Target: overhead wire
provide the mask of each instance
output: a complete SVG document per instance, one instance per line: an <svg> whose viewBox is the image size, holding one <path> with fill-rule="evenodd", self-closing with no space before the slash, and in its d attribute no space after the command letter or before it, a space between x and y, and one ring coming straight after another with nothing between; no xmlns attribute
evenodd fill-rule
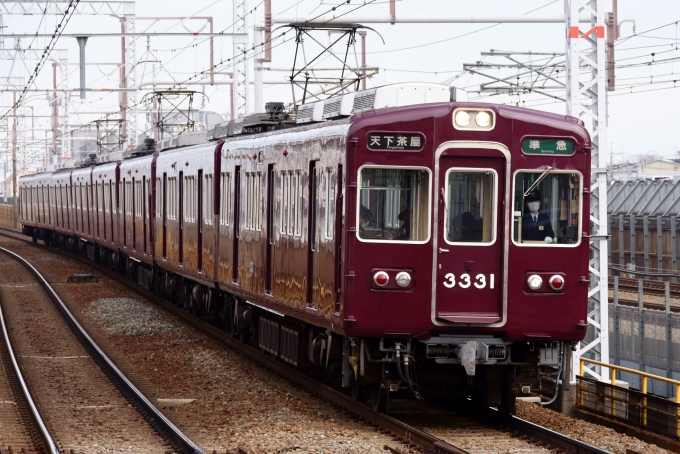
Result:
<svg viewBox="0 0 680 454"><path fill-rule="evenodd" d="M38 25L37 30L31 42L26 49L30 50L37 37L40 32L40 28L43 23L47 13L47 6L45 6L40 21ZM0 93L4 92L8 87L10 82L10 78L7 78L4 88L0 89ZM16 58L11 60L12 62L9 71L10 77L13 72L14 65L16 61ZM15 57L19 50L17 48L15 51Z"/></svg>
<svg viewBox="0 0 680 454"><path fill-rule="evenodd" d="M213 65L213 69L223 69L231 67L238 63L250 60L264 53L264 45L268 42L272 42L286 35L287 31L282 33L264 42L247 49L245 53L253 51L257 48L262 48L259 52L249 56L244 56L242 60L231 63L236 57L232 57ZM204 76L204 77L195 81L196 82L204 79L209 74L210 68L194 73L193 76L179 83L172 86L172 88L179 87L183 85L188 84L191 80L200 75ZM276 44L271 48L275 48L294 39L295 38L290 38ZM377 0L372 0L361 5L353 10L354 11L360 8L371 4ZM86 128L79 128L68 131L71 134L84 130ZM133 108L140 105L141 101L136 101L138 102L128 107ZM347 0L343 4L350 4L352 0ZM328 11L333 11L337 9L337 7L333 7ZM329 12L325 12L318 17L322 16Z"/></svg>
<svg viewBox="0 0 680 454"><path fill-rule="evenodd" d="M80 0L70 0L63 17L57 26L49 42L27 82L18 99L11 108L6 111L0 118L0 120L8 116L13 109L21 105L21 103L29 87L34 84L37 77L50 55L68 22L73 15Z"/></svg>
<svg viewBox="0 0 680 454"><path fill-rule="evenodd" d="M240 57L234 56L222 60L211 67L195 73L191 77L175 85L171 88L187 84L193 79L199 76L204 76L200 78L196 81L202 80L209 75L211 69L223 69L232 67L236 64L249 60L262 53L253 55L249 57L244 56L249 52L253 51L257 48L264 48L265 44L271 43L286 35L289 31L287 30L276 36L273 36L261 43L254 45L250 48L244 50L243 60L240 60L232 63L232 61ZM308 20L310 22L324 15L334 11L339 7L334 5L331 9ZM349 12L352 12L369 5L377 0L371 0L360 5ZM350 4L352 0L346 0L345 2L339 5L340 6ZM292 38L277 44L275 47L292 40ZM330 19L323 23L324 24L329 22L333 19Z"/></svg>

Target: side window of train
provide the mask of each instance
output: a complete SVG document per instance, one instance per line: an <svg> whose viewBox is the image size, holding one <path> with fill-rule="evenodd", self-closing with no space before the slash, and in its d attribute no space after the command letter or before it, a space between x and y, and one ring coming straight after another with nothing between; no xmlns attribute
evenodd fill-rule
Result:
<svg viewBox="0 0 680 454"><path fill-rule="evenodd" d="M130 181L126 181L125 184L125 209L126 215L132 215L132 182Z"/></svg>
<svg viewBox="0 0 680 454"><path fill-rule="evenodd" d="M142 217L143 213L143 198L142 181L136 179L135 184L135 217Z"/></svg>
<svg viewBox="0 0 680 454"><path fill-rule="evenodd" d="M195 176L185 176L184 179L185 188L184 189L184 222L196 222L196 199L197 195L196 186Z"/></svg>
<svg viewBox="0 0 680 454"><path fill-rule="evenodd" d="M110 200L110 183L104 183L104 212L107 214L111 213L110 212L111 207L110 205L111 201Z"/></svg>
<svg viewBox="0 0 680 454"><path fill-rule="evenodd" d="M283 234L287 234L288 230L290 211L290 190L291 176L290 172L286 171L282 171L280 175L281 189L281 219L279 224L280 226L280 232Z"/></svg>
<svg viewBox="0 0 680 454"><path fill-rule="evenodd" d="M227 226L231 224L231 218L230 213L232 204L231 203L232 185L231 174L227 172L221 173L220 192L220 225Z"/></svg>
<svg viewBox="0 0 680 454"><path fill-rule="evenodd" d="M295 236L302 236L302 220L303 200L304 196L303 191L303 187L302 170L296 170L293 176L292 184L295 189L295 200L293 208L294 218L295 216L294 233Z"/></svg>
<svg viewBox="0 0 680 454"><path fill-rule="evenodd" d="M300 236L302 232L302 187L301 170L281 171L281 208L280 233L293 236Z"/></svg>
<svg viewBox="0 0 680 454"><path fill-rule="evenodd" d="M163 193L162 178L156 178L156 218L162 218L163 208L162 210L163 204Z"/></svg>
<svg viewBox="0 0 680 454"><path fill-rule="evenodd" d="M255 202L256 211L255 214L255 230L262 230L262 223L264 216L265 197L263 181L263 176L262 172L257 172L256 176L255 187L255 191L253 194L253 198Z"/></svg>
<svg viewBox="0 0 680 454"><path fill-rule="evenodd" d="M326 191L325 204L326 209L325 212L325 225L324 230L326 239L332 239L334 235L335 204L335 188L336 182L334 169L330 168L327 168L325 178Z"/></svg>
<svg viewBox="0 0 680 454"><path fill-rule="evenodd" d="M177 220L177 200L178 196L177 177L168 177L167 200L167 215L168 219L173 220Z"/></svg>
<svg viewBox="0 0 680 454"><path fill-rule="evenodd" d="M577 172L548 170L544 171L528 170L521 170L516 173L514 179L512 239L515 244L553 247L558 246L574 246L580 243L581 236L582 184L582 175Z"/></svg>
<svg viewBox="0 0 680 454"><path fill-rule="evenodd" d="M245 228L248 230L261 230L263 201L262 184L262 172L247 172L246 175L245 201L246 211Z"/></svg>
<svg viewBox="0 0 680 454"><path fill-rule="evenodd" d="M203 203L204 203L203 207L204 225L213 225L214 197L213 174L205 174L204 177L203 191L204 191Z"/></svg>
<svg viewBox="0 0 680 454"><path fill-rule="evenodd" d="M246 204L245 202L246 211L245 228L249 230L254 230L254 223L253 221L255 208L253 205L253 196L255 180L255 174L248 172L246 174L246 192L245 190Z"/></svg>
<svg viewBox="0 0 680 454"><path fill-rule="evenodd" d="M430 198L431 174L427 168L383 168L366 166L359 169L359 199L357 204L356 223L359 239L363 241L387 241L426 242L430 235L430 213L431 207Z"/></svg>

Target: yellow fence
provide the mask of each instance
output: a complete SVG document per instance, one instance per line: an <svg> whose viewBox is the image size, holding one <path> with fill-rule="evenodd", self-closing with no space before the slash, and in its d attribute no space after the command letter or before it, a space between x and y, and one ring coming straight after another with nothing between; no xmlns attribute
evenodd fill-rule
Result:
<svg viewBox="0 0 680 454"><path fill-rule="evenodd" d="M13 206L11 205L0 204L0 226L4 227L13 228L19 228L20 226L19 224L15 225L15 221L13 213Z"/></svg>
<svg viewBox="0 0 680 454"><path fill-rule="evenodd" d="M624 367L585 358L580 358L578 397L578 406L582 408L602 415L608 418L635 425L641 428L670 436L674 438L680 438L680 404L660 397L648 394L648 380L655 380L674 385L676 401L680 395L680 381L671 379ZM611 385L592 379L584 377L586 363L605 367L610 369ZM630 390L615 386L617 378L617 372L625 372L639 376L641 381L641 391Z"/></svg>

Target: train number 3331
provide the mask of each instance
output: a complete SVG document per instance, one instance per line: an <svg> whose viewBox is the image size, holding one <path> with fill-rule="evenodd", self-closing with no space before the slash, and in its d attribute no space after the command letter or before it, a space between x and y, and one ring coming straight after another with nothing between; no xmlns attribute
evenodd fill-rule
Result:
<svg viewBox="0 0 680 454"><path fill-rule="evenodd" d="M474 278L474 283L471 277L468 273L461 274L457 282L456 277L453 273L447 273L445 276L445 280L442 284L447 288L453 288L457 285L465 290L472 285L478 289L484 289L487 285L487 276L483 274L477 274ZM488 284L490 289L494 289L494 274L490 274L488 277Z"/></svg>

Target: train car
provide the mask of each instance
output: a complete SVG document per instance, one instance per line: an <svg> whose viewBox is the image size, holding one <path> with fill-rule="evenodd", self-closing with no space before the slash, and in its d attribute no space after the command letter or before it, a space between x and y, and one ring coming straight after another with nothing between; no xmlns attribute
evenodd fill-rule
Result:
<svg viewBox="0 0 680 454"><path fill-rule="evenodd" d="M75 220L73 233L77 240L74 248L79 252L94 260L95 249L94 245L96 216L95 215L95 202L92 189L92 177L93 167L85 167L72 170L71 177L71 191L74 203L70 206Z"/></svg>
<svg viewBox="0 0 680 454"><path fill-rule="evenodd" d="M118 256L118 244L117 240L119 228L118 213L118 186L120 171L120 162L110 162L93 167L92 175L94 184L95 204L95 219L96 231L94 239L95 245L95 255L98 260L110 266L114 266L113 262Z"/></svg>
<svg viewBox="0 0 680 454"><path fill-rule="evenodd" d="M33 182L36 177L35 175L28 175L20 178L18 183L20 204L19 213L19 220L22 226L22 234L33 237L37 232L36 207L36 189Z"/></svg>
<svg viewBox="0 0 680 454"><path fill-rule="evenodd" d="M147 271L153 264L153 249L151 243L152 233L152 227L150 223L151 200L152 188L151 184L154 178L152 174L152 166L155 162L155 156L151 155L124 161L120 164L119 174L118 197L120 202L118 246L124 260L123 265L129 274L139 278L140 264L144 264Z"/></svg>
<svg viewBox="0 0 680 454"><path fill-rule="evenodd" d="M157 201L155 231L155 258L165 272L165 285L179 292L183 296L186 292L195 290L195 300L201 300L206 288L216 288L216 268L218 253L217 240L215 228L215 211L214 202L215 186L219 181L215 182L215 163L219 156L220 145L215 143L208 145L201 145L162 153L157 157L155 174ZM177 284L183 284L182 280L173 279L171 274L183 275L203 284L199 286L188 285L177 290Z"/></svg>
<svg viewBox="0 0 680 454"><path fill-rule="evenodd" d="M71 234L72 216L70 198L71 177L72 169L66 169L55 172L51 176L51 184L54 188L55 196L55 204L54 215L55 223L54 236L53 241L62 241L62 246L64 238L72 238Z"/></svg>
<svg viewBox="0 0 680 454"><path fill-rule="evenodd" d="M277 109L223 125L208 134L214 142L169 150L121 163L118 197L121 217L133 207L139 177L140 215L120 223L118 270L132 259L143 272L128 274L147 287L167 294L175 303L220 324L239 337L297 367L317 366L339 377L358 400L371 393L375 409L385 410L394 392L432 398L471 396L484 404L512 411L515 395L535 389L543 375L558 380L561 367L570 361L570 345L585 337L588 287L588 184L590 180L590 139L581 121L565 116L494 104L441 101L448 87L411 84L374 89L300 107L294 121ZM88 200L75 198L76 236L88 243L94 239L84 223ZM87 191L87 169L73 171L73 192ZM152 260L141 261L140 251L152 253ZM143 239L128 243L128 232ZM26 182L29 187L40 184L40 177ZM35 224L38 230L50 228L48 224Z"/></svg>
<svg viewBox="0 0 680 454"><path fill-rule="evenodd" d="M33 218L35 221L35 229L42 234L41 239L45 237L49 238L54 228L53 219L53 213L51 207L51 203L53 203L53 197L51 197L51 174L37 174L30 177L30 184L33 195Z"/></svg>

